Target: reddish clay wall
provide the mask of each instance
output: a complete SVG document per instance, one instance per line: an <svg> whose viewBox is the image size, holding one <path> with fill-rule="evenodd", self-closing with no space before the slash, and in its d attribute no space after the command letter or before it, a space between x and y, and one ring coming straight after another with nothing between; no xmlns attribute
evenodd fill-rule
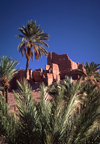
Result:
<svg viewBox="0 0 100 144"><path fill-rule="evenodd" d="M17 82L16 81L16 80L20 80L19 81L24 79L25 77L25 70L22 70L18 71L18 72L10 82L10 89L16 89L18 86Z"/></svg>
<svg viewBox="0 0 100 144"><path fill-rule="evenodd" d="M64 71L65 70L70 71L74 69L77 69L78 67L77 63L74 62L70 59L69 58L67 54L65 54L59 55L54 52L50 52L48 56L47 61L48 65L51 65L53 63L58 65L60 71Z"/></svg>
<svg viewBox="0 0 100 144"><path fill-rule="evenodd" d="M31 84L32 85L36 82L40 82L44 81L47 85L51 85L52 84L56 81L60 82L60 79L64 79L66 75L68 76L72 76L72 80L73 78L74 80L78 78L79 77L79 73L76 72L75 69L80 69L85 72L86 72L82 64L76 63L71 60L68 56L69 55L65 54L59 55L54 52L50 52L48 55L47 61L48 65L45 65L45 70L42 69L42 68L34 70L33 72L31 68L30 70L29 68L27 78L28 80ZM13 89L17 88L18 85L17 84L16 80L19 80L25 78L25 70L20 70L16 75L11 81L10 83L11 85L11 89Z"/></svg>

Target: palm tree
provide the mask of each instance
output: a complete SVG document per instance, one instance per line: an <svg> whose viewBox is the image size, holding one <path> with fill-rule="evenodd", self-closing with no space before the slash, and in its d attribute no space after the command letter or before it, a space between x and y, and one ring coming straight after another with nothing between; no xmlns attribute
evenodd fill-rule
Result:
<svg viewBox="0 0 100 144"><path fill-rule="evenodd" d="M7 103L6 102L3 96L0 96L0 136L3 140L2 139L2 143L4 140L5 144L9 143L7 144L16 144L14 143L18 144L15 142L18 141L19 125L18 119L16 117L15 113L11 113L11 108L9 104Z"/></svg>
<svg viewBox="0 0 100 144"><path fill-rule="evenodd" d="M94 72L98 72L98 70L100 69L99 65L100 67L100 64L97 64L93 62L88 63L87 61L85 65L82 61L84 68L85 68L88 75L90 75Z"/></svg>
<svg viewBox="0 0 100 144"><path fill-rule="evenodd" d="M57 136L60 138L56 138L56 140L59 139L57 144L61 142L61 143L72 144L81 144L100 143L100 133L99 135L100 129L100 119L99 121L100 115L100 99L99 97L100 89L96 89L96 85L91 85L90 82L87 81L82 83L80 79L80 81L71 82L71 79L66 77L67 79L64 80L59 83L55 83L51 88L49 92L49 94L53 95L54 100L53 117L55 114L54 123L58 123L54 126L56 126L55 131L56 129L56 134L60 134ZM53 137L55 138L54 134ZM56 104L55 102L56 100Z"/></svg>
<svg viewBox="0 0 100 144"><path fill-rule="evenodd" d="M58 83L58 86L57 93L55 93L53 101L49 100L48 95L47 93L48 89L44 84L41 85L40 90L40 101L38 104L33 100L33 96L31 94L31 88L25 80L22 85L19 81L18 83L19 87L18 93L14 92L14 93L16 100L18 112L16 115L8 113L7 104L5 106L5 104L2 97L0 97L0 118L2 125L2 132L1 134L6 137L7 141L8 144L14 144L12 143L21 144L30 144L34 143L41 144L81 144L100 143L100 90L98 89L92 88L95 86L91 86L89 82L84 82L85 84L79 82L80 81L73 82L73 84L70 83L64 87L67 87L66 94L69 98L67 101L64 99L65 91ZM86 87L84 90L84 84ZM88 88L89 85L89 90Z"/></svg>
<svg viewBox="0 0 100 144"><path fill-rule="evenodd" d="M13 61L12 61L11 57L3 56L4 57L0 57L0 81L3 87L3 94L5 98L5 90L6 92L6 102L8 102L8 90L10 86L9 81L10 83L10 81L18 71L18 68L17 70L13 69L19 64L16 59Z"/></svg>
<svg viewBox="0 0 100 144"><path fill-rule="evenodd" d="M27 26L23 25L22 28L18 28L18 30L23 34L21 35L16 35L17 37L21 37L22 39L22 41L18 46L19 53L20 51L23 57L23 53L24 51L27 60L26 67L26 79L27 77L29 63L29 59L34 60L34 53L37 61L39 60L39 56L41 57L44 53L47 57L48 53L47 50L42 46L46 45L44 46L49 47L47 43L43 41L48 40L50 39L46 38L50 36L48 34L43 32L44 31L39 28L41 26L37 26L36 24L36 20L34 23L31 19L31 21L28 21ZM39 45L40 44L42 45Z"/></svg>
<svg viewBox="0 0 100 144"><path fill-rule="evenodd" d="M100 64L97 64L93 62L88 63L87 61L85 65L82 61L82 63L86 71L86 72L85 74L82 70L78 69L76 71L80 72L80 73L82 76L83 77L87 79L87 80L92 82L93 84L93 82L98 83L96 82L100 81L100 75L99 71L100 67L99 68Z"/></svg>
<svg viewBox="0 0 100 144"><path fill-rule="evenodd" d="M50 95L53 95L53 97L55 97L56 98L56 95L58 95L59 94L59 89L64 91L64 99L67 101L68 100L68 96L70 95L70 92L72 92L74 86L74 83L72 83L72 77L65 76L65 79L64 80L60 80L59 84L58 82L56 82L53 85L49 86L48 90L49 89L49 92L48 92ZM55 100L56 100L56 99Z"/></svg>

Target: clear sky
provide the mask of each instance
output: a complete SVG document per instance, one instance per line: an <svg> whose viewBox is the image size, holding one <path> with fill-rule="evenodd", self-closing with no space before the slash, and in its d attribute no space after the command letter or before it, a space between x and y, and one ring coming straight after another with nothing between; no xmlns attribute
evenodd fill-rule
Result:
<svg viewBox="0 0 100 144"><path fill-rule="evenodd" d="M98 64L100 63L100 0L1 0L0 3L0 56L10 56L14 59L21 63L17 66L22 68L20 69L25 69L26 65L26 60L25 55L23 58L17 49L18 44L21 42L21 38L15 37L16 34L22 34L18 31L18 27L22 27L23 23L25 26L29 20L37 21L37 25L40 25L40 28L50 35L50 41L48 41L49 47L50 48L46 48L48 52L55 52L59 54L63 54L67 53L70 59L71 59L75 62L77 62L81 63L81 61L86 62L86 61L90 62L93 61ZM30 61L29 68L32 68L33 70L37 68L45 68L46 63L47 65L47 60L45 56L41 57L38 63L35 59L34 61Z"/></svg>

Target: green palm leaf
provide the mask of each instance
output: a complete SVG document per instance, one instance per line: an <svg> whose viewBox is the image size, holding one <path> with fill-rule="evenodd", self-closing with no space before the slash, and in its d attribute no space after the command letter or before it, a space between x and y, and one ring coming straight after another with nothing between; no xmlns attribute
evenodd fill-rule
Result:
<svg viewBox="0 0 100 144"><path fill-rule="evenodd" d="M41 58L42 54L45 54L47 57L47 52L43 46L49 47L47 43L45 41L50 39L46 38L49 37L49 34L42 32L44 31L39 28L41 26L37 26L36 21L34 23L31 19L31 21L28 21L27 26L23 25L22 28L18 28L18 30L24 35L17 35L15 36L20 37L22 38L22 42L18 45L18 49L20 53L21 51L22 57L24 52L27 60L26 67L26 77L27 79L27 75L29 63L29 59L34 60L34 55L37 61L39 60L39 55Z"/></svg>
<svg viewBox="0 0 100 144"><path fill-rule="evenodd" d="M4 57L0 57L0 80L3 87L3 94L5 94L5 89L6 91L6 100L7 102L8 93L7 92L9 88L10 84L9 85L10 80L14 77L17 72L18 72L19 68L17 69L13 69L19 64L16 59L13 61L12 61L11 57L6 57L2 56Z"/></svg>
<svg viewBox="0 0 100 144"><path fill-rule="evenodd" d="M90 82L81 82L81 80L79 81L73 82L72 83L71 78L66 77L65 80L55 84L49 87L47 87L43 84L41 84L40 89L40 95L38 104L33 98L34 97L31 93L31 88L27 81L24 80L23 82L18 82L19 88L17 92L14 92L15 97L18 111L17 116L17 121L12 114L13 119L12 117L12 123L15 124L14 129L14 135L12 135L12 133L10 138L7 136L11 133L6 129L12 130L10 131L13 132L12 128L13 126L9 121L9 113L3 113L2 110L6 110L8 109L1 108L0 114L4 115L8 121L7 128L2 129L2 131L8 131L6 132L8 133L4 136L13 143L18 143L18 142L22 144L28 143L29 144L35 143L40 144L75 144L83 144L100 143L100 89L97 88L96 85L90 85ZM49 93L53 98L51 101L49 98ZM2 107L4 107L5 103L2 103ZM2 122L1 120L2 124L5 124ZM6 122L7 124L7 121L3 121ZM67 99L64 98L67 97ZM1 98L0 101L1 103Z"/></svg>

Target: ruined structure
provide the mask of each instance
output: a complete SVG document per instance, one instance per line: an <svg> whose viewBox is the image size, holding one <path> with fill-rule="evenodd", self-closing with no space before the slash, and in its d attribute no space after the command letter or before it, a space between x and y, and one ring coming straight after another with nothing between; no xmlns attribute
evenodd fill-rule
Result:
<svg viewBox="0 0 100 144"><path fill-rule="evenodd" d="M71 60L68 56L69 55L65 54L59 55L54 52L52 53L51 51L48 56L47 61L48 65L52 65L52 63L56 64L57 66L58 64L59 70L60 79L64 79L65 77L65 75L70 76L71 76L73 80L75 80L81 75L79 73L74 70L78 69L82 70L85 74L86 72L82 64L76 63Z"/></svg>
<svg viewBox="0 0 100 144"><path fill-rule="evenodd" d="M37 69L36 68L33 72L32 69L29 69L27 79L30 84L31 84L32 88L32 93L34 97L35 101L38 101L39 93L39 87L42 82L44 82L46 86L52 85L55 81L59 82L59 81L64 79L66 75L72 77L72 82L80 77L80 73L75 71L77 69L78 69L82 70L85 74L86 72L82 64L76 63L71 60L68 56L69 55L65 54L59 55L54 52L50 52L48 55L47 61L47 65L45 65L45 70L41 69L43 68ZM23 80L25 77L25 71L27 70L20 70L10 82L10 89L12 92L12 89L16 89L18 88L18 84L17 84L16 80ZM16 103L13 93L9 91L8 96L8 101L10 104L13 112L17 110Z"/></svg>
<svg viewBox="0 0 100 144"><path fill-rule="evenodd" d="M58 82L63 79L64 79L66 75L72 77L72 80L75 80L79 78L80 77L80 73L79 73L74 70L78 69L82 70L85 74L86 72L82 64L76 63L71 60L68 56L69 55L65 54L59 55L54 52L50 52L48 55L47 61L47 65L45 65L45 70L42 69L42 68L34 70L33 72L32 69L29 69L28 73L29 73L27 78L30 83L32 86L36 84L36 82L41 82L39 83L44 82L47 86L48 84L48 86L52 84L56 81ZM12 79L10 83L11 87L11 89L16 89L18 87L17 84L16 80L19 80L25 78L25 70L20 70L13 79Z"/></svg>
<svg viewBox="0 0 100 144"><path fill-rule="evenodd" d="M68 72L74 69L77 69L78 67L77 63L74 62L70 59L69 58L67 54L65 54L59 55L54 52L52 53L51 51L48 56L48 57L47 61L48 65L52 65L52 63L54 63L58 65L59 69L59 71L63 71L66 70Z"/></svg>

